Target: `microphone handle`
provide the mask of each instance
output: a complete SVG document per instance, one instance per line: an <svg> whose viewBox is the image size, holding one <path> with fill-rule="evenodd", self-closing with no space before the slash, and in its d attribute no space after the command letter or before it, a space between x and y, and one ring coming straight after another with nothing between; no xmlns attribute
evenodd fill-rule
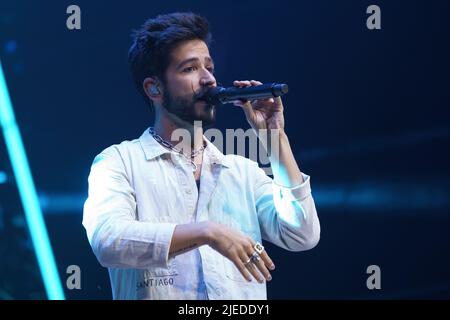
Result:
<svg viewBox="0 0 450 320"><path fill-rule="evenodd" d="M241 88L229 87L231 88L221 88L217 95L218 100L222 103L226 103L237 100L242 99L252 100L257 99L262 99L280 96L288 92L288 88L287 84L270 83L257 86Z"/></svg>

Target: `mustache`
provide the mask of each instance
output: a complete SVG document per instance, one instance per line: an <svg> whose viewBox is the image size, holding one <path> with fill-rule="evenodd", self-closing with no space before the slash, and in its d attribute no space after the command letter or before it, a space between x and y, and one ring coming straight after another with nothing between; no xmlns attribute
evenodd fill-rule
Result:
<svg viewBox="0 0 450 320"><path fill-rule="evenodd" d="M201 89L197 91L197 92L193 90L193 99L194 101L201 100L202 100L202 99L206 94L209 89L210 88L205 88L207 89Z"/></svg>
<svg viewBox="0 0 450 320"><path fill-rule="evenodd" d="M204 98L206 94L212 87L208 86L208 87L201 88L197 91L194 90L193 83L191 83L191 87L193 94L193 99L194 101L201 100L205 100L202 98Z"/></svg>

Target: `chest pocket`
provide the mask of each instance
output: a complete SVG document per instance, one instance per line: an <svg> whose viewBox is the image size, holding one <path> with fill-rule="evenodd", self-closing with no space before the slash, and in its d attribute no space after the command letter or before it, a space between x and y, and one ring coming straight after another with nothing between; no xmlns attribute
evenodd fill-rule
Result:
<svg viewBox="0 0 450 320"><path fill-rule="evenodd" d="M172 258L169 262L167 268L159 267L151 268L146 270L146 276L149 277L167 277L171 276L175 277L178 276L178 268L176 258Z"/></svg>
<svg viewBox="0 0 450 320"><path fill-rule="evenodd" d="M136 284L136 288L139 299L156 298L160 294L169 290L174 287L176 280L179 276L176 259L172 259L169 263L167 268L160 267L147 269L139 275Z"/></svg>
<svg viewBox="0 0 450 320"><path fill-rule="evenodd" d="M176 280L179 276L177 271L173 264L168 268L155 268L146 270L140 274L136 283L136 295L137 299L170 299Z"/></svg>

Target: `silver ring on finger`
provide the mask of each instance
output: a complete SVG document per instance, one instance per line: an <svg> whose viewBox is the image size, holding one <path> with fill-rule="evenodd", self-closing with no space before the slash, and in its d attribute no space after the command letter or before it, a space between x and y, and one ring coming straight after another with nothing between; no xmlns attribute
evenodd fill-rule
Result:
<svg viewBox="0 0 450 320"><path fill-rule="evenodd" d="M258 253L256 252L257 251L253 252L251 256L248 258L244 264L246 266L247 266L251 263L254 263L260 260L261 259Z"/></svg>
<svg viewBox="0 0 450 320"><path fill-rule="evenodd" d="M254 263L258 262L261 259L258 253L258 252L255 251L250 258L251 262Z"/></svg>

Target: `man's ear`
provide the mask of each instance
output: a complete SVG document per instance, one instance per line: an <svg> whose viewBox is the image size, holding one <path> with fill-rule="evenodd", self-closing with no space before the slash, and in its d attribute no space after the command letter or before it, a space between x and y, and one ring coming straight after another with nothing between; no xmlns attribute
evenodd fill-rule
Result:
<svg viewBox="0 0 450 320"><path fill-rule="evenodd" d="M160 83L156 77L148 77L144 79L143 84L143 88L147 96L154 102L159 103L162 99L162 89Z"/></svg>

